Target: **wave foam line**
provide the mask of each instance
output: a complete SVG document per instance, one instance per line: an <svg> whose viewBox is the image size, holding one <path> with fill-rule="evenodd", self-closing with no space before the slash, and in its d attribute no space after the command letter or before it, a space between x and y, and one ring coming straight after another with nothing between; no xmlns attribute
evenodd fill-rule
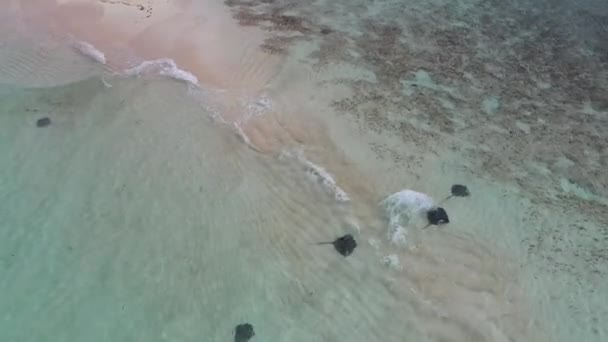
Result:
<svg viewBox="0 0 608 342"><path fill-rule="evenodd" d="M233 123L232 126L235 129L236 133L241 140L249 147L255 151L259 152L260 150L252 143L250 139L239 124L237 123Z"/></svg>
<svg viewBox="0 0 608 342"><path fill-rule="evenodd" d="M188 82L200 89L198 78L191 73L178 68L177 64L172 59L166 58L147 61L143 61L138 65L128 69L124 72L128 76L137 76L149 72L156 72L161 75ZM247 112L243 119L233 123L231 125L244 143L255 150L258 151L244 131L241 126L254 116L260 115L268 111L272 108L272 101L268 98L264 96L258 98L247 98L240 101L242 106L246 108ZM85 41L73 41L72 45L77 51L101 64L105 66L107 61L104 53L91 44ZM225 124L230 124L216 111L211 111L211 117ZM107 87L112 87L105 80L102 75L102 82Z"/></svg>
<svg viewBox="0 0 608 342"><path fill-rule="evenodd" d="M91 58L96 61L104 65L106 64L106 59L105 54L96 48L91 44L87 42L83 41L77 41L73 44L74 48L84 55Z"/></svg>
<svg viewBox="0 0 608 342"><path fill-rule="evenodd" d="M256 97L253 98L249 97L239 100L241 106L245 108L246 112L242 119L239 120L240 125L248 121L252 118L263 114L271 110L273 107L272 101L268 97L264 96Z"/></svg>
<svg viewBox="0 0 608 342"><path fill-rule="evenodd" d="M335 199L340 202L347 202L351 200L347 193L338 186L330 173L326 171L323 167L315 164L306 158L301 150L294 152L283 151L280 156L285 156L294 158L302 164L305 168L308 174L314 179L320 181L324 188L334 195Z"/></svg>
<svg viewBox="0 0 608 342"><path fill-rule="evenodd" d="M167 58L163 58L149 61L145 61L134 67L126 70L125 73L130 76L138 76L144 73L151 72L157 72L161 75L188 82L198 87L199 83L197 77L191 73L178 68L176 64L172 59Z"/></svg>

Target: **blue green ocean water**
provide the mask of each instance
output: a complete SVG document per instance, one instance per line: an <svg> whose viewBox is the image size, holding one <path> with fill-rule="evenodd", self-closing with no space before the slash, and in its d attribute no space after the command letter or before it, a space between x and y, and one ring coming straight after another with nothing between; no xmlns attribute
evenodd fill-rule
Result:
<svg viewBox="0 0 608 342"><path fill-rule="evenodd" d="M247 50L239 60L245 78L256 78L268 57L282 61L263 92L218 88L200 77L194 85L189 71L167 58L119 72L101 63L96 50L75 48L72 40L29 30L20 20L1 25L0 42L0 341L235 341L234 326L250 322L256 331L250 341L605 341L608 315L607 186L608 146L605 129L608 123L606 42L608 6L591 0L580 2L412 1L348 2L238 1L216 2L234 15L234 27L261 26L268 35L259 58ZM350 233L358 243L352 254L344 258L330 245L316 245ZM451 217L448 224L427 227L426 210L441 205ZM467 185L472 195L444 200L456 183ZM15 8L7 6L0 18L7 19ZM51 120L49 126L37 127L42 117Z"/></svg>

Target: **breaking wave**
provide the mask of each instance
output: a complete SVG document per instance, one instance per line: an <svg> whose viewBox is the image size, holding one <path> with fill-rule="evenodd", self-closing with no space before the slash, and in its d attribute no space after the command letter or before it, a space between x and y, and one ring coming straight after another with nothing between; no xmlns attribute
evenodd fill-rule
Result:
<svg viewBox="0 0 608 342"><path fill-rule="evenodd" d="M143 61L137 65L123 71L124 75L129 76L139 76L148 73L155 73L178 80L187 82L198 87L199 83L198 78L190 72L180 69L175 62L175 61L169 58L162 58L154 60ZM106 65L107 61L105 54L90 43L83 41L76 41L71 44L77 51L101 64Z"/></svg>
<svg viewBox="0 0 608 342"><path fill-rule="evenodd" d="M406 227L412 219L433 208L435 204L432 198L426 194L408 189L404 189L385 198L381 203L389 222L388 237L389 241L399 246L405 246L407 233Z"/></svg>
<svg viewBox="0 0 608 342"><path fill-rule="evenodd" d="M251 118L261 115L273 109L273 105L271 99L265 96L260 96L252 97L247 96L237 99L237 102L243 110L244 115L235 121L227 120L221 116L217 110L210 111L211 117L231 127L242 141L244 143L255 150L257 149L243 129L243 125L247 123ZM126 76L139 76L147 74L156 74L187 82L192 85L198 90L192 95L196 95L201 89L198 78L193 74L178 67L174 60L167 58L161 58L159 59L143 61L136 65L128 68L120 73ZM282 156L288 156L293 158L299 162L305 169L310 178L319 182L338 202L347 202L351 199L346 192L337 185L332 175L322 167L312 162L305 157L302 151L290 152L283 151ZM75 41L72 46L81 53L104 65L108 62L104 53L96 48L90 43L82 41ZM109 85L102 79L107 86Z"/></svg>
<svg viewBox="0 0 608 342"><path fill-rule="evenodd" d="M73 44L74 48L84 55L89 57L98 62L105 65L106 63L106 59L105 54L96 48L92 44L82 41L78 41Z"/></svg>
<svg viewBox="0 0 608 342"><path fill-rule="evenodd" d="M239 101L240 105L245 108L246 112L243 118L238 123L243 123L247 122L251 118L263 114L271 110L273 106L271 99L265 96L261 96L259 97L245 97Z"/></svg>
<svg viewBox="0 0 608 342"><path fill-rule="evenodd" d="M172 59L166 58L153 60L140 62L142 63L125 71L126 75L131 76L138 76L142 74L155 72L161 75L187 82L198 87L199 83L197 77L191 73L177 67L176 63Z"/></svg>
<svg viewBox="0 0 608 342"><path fill-rule="evenodd" d="M281 154L282 157L290 157L295 159L304 166L307 173L314 180L319 181L328 192L333 195L336 200L340 202L346 202L350 201L350 198L346 192L338 186L331 174L322 167L312 162L305 157L303 151L299 150L295 151L283 151Z"/></svg>

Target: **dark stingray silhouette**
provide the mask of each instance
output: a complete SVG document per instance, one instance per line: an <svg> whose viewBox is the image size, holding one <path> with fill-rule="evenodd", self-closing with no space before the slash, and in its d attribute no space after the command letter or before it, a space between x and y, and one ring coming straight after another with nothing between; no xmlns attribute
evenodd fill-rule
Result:
<svg viewBox="0 0 608 342"><path fill-rule="evenodd" d="M431 225L440 225L449 223L449 218L447 213L443 208L439 207L432 209L427 212L427 218L429 222L425 228L429 227Z"/></svg>
<svg viewBox="0 0 608 342"><path fill-rule="evenodd" d="M470 192L467 187L467 186L460 184L454 184L451 188L451 194L444 199L441 203L442 203L453 197L466 197L470 196Z"/></svg>
<svg viewBox="0 0 608 342"><path fill-rule="evenodd" d="M349 256L354 250L357 246L357 242L351 234L347 234L341 237L340 237L332 242L324 242L318 243L318 245L327 244L332 244L338 253L345 257Z"/></svg>
<svg viewBox="0 0 608 342"><path fill-rule="evenodd" d="M252 325L248 323L243 323L245 324L240 324L235 327L234 336L234 341L237 342L246 342L250 340L253 336L255 336L254 330Z"/></svg>
<svg viewBox="0 0 608 342"><path fill-rule="evenodd" d="M50 118L46 117L44 117L37 120L36 125L38 127L45 127L50 125L51 123L51 122Z"/></svg>
<svg viewBox="0 0 608 342"><path fill-rule="evenodd" d="M465 185L457 184L456 184L451 187L451 196L464 197L466 197L470 195L470 193L468 189Z"/></svg>

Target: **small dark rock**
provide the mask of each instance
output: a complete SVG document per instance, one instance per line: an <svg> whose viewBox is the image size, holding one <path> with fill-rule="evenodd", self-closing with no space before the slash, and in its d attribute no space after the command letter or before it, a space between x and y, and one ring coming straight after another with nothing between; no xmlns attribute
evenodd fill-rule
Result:
<svg viewBox="0 0 608 342"><path fill-rule="evenodd" d="M248 323L243 323L245 324L240 324L235 327L235 330L234 335L235 333L234 341L237 342L246 342L250 340L253 336L255 336L254 330L252 325Z"/></svg>
<svg viewBox="0 0 608 342"><path fill-rule="evenodd" d="M449 223L449 219L447 214L445 210L440 207L427 211L427 218L430 224L435 225L445 224Z"/></svg>
<svg viewBox="0 0 608 342"><path fill-rule="evenodd" d="M46 117L45 117L37 120L36 125L38 127L45 127L50 125L51 123L51 122L50 118Z"/></svg>

